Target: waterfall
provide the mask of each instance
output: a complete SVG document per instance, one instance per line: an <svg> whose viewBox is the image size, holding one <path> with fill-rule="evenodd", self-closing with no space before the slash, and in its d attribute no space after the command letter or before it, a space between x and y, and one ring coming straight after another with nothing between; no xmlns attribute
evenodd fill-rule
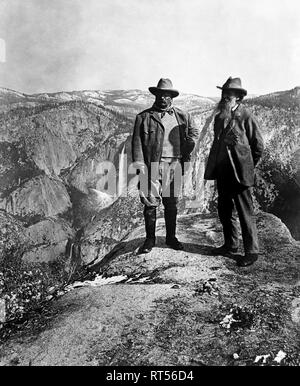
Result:
<svg viewBox="0 0 300 386"><path fill-rule="evenodd" d="M5 323L6 321L6 300L4 299L0 299L0 327L1 329L1 325Z"/></svg>
<svg viewBox="0 0 300 386"><path fill-rule="evenodd" d="M73 249L73 245L74 245L71 241L69 256L70 262L72 259Z"/></svg>
<svg viewBox="0 0 300 386"><path fill-rule="evenodd" d="M126 195L127 189L127 156L125 153L125 146L124 144L121 152L119 156L119 171L118 190L118 197Z"/></svg>

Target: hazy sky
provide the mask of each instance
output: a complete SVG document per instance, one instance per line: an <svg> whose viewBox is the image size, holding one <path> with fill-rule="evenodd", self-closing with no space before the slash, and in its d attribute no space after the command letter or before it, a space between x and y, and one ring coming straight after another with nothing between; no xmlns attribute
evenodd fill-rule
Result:
<svg viewBox="0 0 300 386"><path fill-rule="evenodd" d="M160 77L169 77L180 91L209 96L218 95L217 85L222 85L229 76L239 76L249 93L265 93L292 88L300 84L300 0L0 0L0 44L0 86L28 93L80 90L87 89L128 89L136 88L147 90L148 86L156 85Z"/></svg>

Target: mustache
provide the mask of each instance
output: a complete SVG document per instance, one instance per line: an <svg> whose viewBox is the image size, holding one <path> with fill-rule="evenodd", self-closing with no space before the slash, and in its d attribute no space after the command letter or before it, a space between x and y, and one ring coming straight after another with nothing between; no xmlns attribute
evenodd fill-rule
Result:
<svg viewBox="0 0 300 386"><path fill-rule="evenodd" d="M221 99L218 104L218 108L221 110L226 110L231 108L232 104L232 102L230 101L224 100L226 99Z"/></svg>

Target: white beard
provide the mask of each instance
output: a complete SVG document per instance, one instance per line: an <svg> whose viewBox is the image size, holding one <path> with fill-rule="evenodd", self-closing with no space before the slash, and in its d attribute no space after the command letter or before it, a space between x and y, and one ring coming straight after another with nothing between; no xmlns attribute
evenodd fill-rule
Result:
<svg viewBox="0 0 300 386"><path fill-rule="evenodd" d="M236 103L235 101L225 101L221 100L218 105L218 108L220 113L219 117L222 119L231 118L232 112L232 108L235 107Z"/></svg>

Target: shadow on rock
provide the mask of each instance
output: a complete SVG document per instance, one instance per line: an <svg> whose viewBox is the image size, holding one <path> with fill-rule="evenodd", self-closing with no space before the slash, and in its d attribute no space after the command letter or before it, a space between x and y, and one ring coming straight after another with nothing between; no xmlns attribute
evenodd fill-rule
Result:
<svg viewBox="0 0 300 386"><path fill-rule="evenodd" d="M142 245L145 240L145 236L141 238L137 238L133 240L125 241L121 242L117 245L98 263L90 267L89 272L99 273L102 269L120 256L125 254L132 253L135 255L143 255L145 254L139 253L139 249ZM212 249L214 248L210 245L202 244L189 243L181 242L184 248L183 252L192 253L199 255L213 256ZM165 237L161 236L156 236L156 243L152 250L153 251L158 248L173 250L165 243ZM183 251L175 251L174 249L175 254L177 252L179 253Z"/></svg>
<svg viewBox="0 0 300 386"><path fill-rule="evenodd" d="M103 259L99 262L95 264L90 267L89 272L91 272L98 273L102 268L110 263L121 255L126 254L137 251L140 246L143 243L144 239L142 238L137 238L137 239L126 241L121 242L114 247L109 253L105 255Z"/></svg>

